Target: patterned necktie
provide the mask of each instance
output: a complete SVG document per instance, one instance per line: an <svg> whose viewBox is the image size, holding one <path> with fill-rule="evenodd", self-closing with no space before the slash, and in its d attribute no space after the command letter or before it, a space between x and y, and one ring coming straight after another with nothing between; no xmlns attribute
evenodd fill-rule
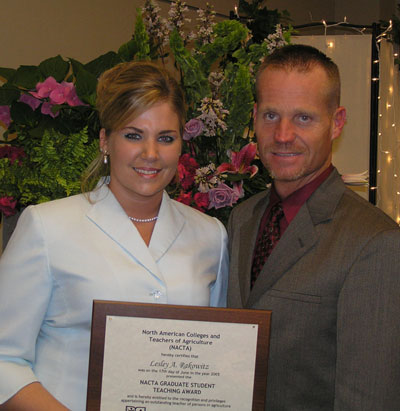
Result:
<svg viewBox="0 0 400 411"><path fill-rule="evenodd" d="M252 288L267 259L280 238L280 220L284 215L281 202L277 202L271 209L269 217L266 223L262 234L257 242L254 254L251 276L251 286Z"/></svg>

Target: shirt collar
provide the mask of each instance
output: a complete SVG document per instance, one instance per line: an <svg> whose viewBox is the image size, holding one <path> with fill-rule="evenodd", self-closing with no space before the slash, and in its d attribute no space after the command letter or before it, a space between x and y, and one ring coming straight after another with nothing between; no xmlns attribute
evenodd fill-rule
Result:
<svg viewBox="0 0 400 411"><path fill-rule="evenodd" d="M283 211L288 224L292 221L301 207L311 196L314 192L328 177L334 169L333 165L329 164L331 165L312 181L297 190L284 199L282 202ZM269 205L271 207L280 200L279 196L273 184L272 186Z"/></svg>

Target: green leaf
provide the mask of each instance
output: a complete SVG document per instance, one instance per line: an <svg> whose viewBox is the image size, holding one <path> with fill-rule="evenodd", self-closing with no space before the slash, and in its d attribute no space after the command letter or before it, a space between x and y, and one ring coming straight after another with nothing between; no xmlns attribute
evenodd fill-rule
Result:
<svg viewBox="0 0 400 411"><path fill-rule="evenodd" d="M97 78L91 73L85 69L84 65L76 60L70 59L76 81L75 84L77 93L81 100L93 106L95 105L96 96Z"/></svg>
<svg viewBox="0 0 400 411"><path fill-rule="evenodd" d="M11 106L10 111L11 117L15 123L22 124L26 124L32 126L36 124L40 117L39 111L33 111L31 107L24 103L18 102L14 102Z"/></svg>
<svg viewBox="0 0 400 411"><path fill-rule="evenodd" d="M137 9L137 15L133 40L135 44L134 47L137 50L135 56L135 60L150 60L150 47L149 38L143 21L141 9Z"/></svg>
<svg viewBox="0 0 400 411"><path fill-rule="evenodd" d="M97 78L105 71L113 67L122 61L121 57L116 53L112 51L102 55L88 63L83 67Z"/></svg>
<svg viewBox="0 0 400 411"><path fill-rule="evenodd" d="M0 87L0 105L10 105L20 97L20 90L16 87L8 83L7 83Z"/></svg>
<svg viewBox="0 0 400 411"><path fill-rule="evenodd" d="M118 53L119 56L122 61L129 61L133 60L134 56L137 53L137 49L136 42L132 39L120 46Z"/></svg>
<svg viewBox="0 0 400 411"><path fill-rule="evenodd" d="M216 24L214 28L214 33L217 36L212 43L204 45L201 49L203 56L199 55L203 69L204 70L209 71L210 66L218 59L227 55L228 55L238 48L248 35L248 29L241 23L235 20L226 20Z"/></svg>
<svg viewBox="0 0 400 411"><path fill-rule="evenodd" d="M34 89L36 86L36 84L44 79L38 67L34 66L20 66L16 71L15 75L13 78L13 83L18 86L22 87L26 89Z"/></svg>
<svg viewBox="0 0 400 411"><path fill-rule="evenodd" d="M239 150L242 136L245 128L249 125L250 117L254 103L252 88L252 81L248 67L245 65L231 63L227 68L225 74L226 80L223 86L223 94L224 98L223 102L229 111L229 115L226 120L228 128L226 139L228 140L228 148L235 150ZM231 137L233 143L229 143L229 136Z"/></svg>
<svg viewBox="0 0 400 411"><path fill-rule="evenodd" d="M202 70L199 63L184 46L183 40L176 29L170 34L170 46L175 58L177 64L182 71L183 76L182 80L188 104L198 102L210 93L209 83Z"/></svg>
<svg viewBox="0 0 400 411"><path fill-rule="evenodd" d="M60 55L56 56L45 60L39 64L39 68L41 72L45 78L52 76L58 82L62 82L65 78L68 73L70 66L68 62L64 60Z"/></svg>
<svg viewBox="0 0 400 411"><path fill-rule="evenodd" d="M8 68L0 68L0 76L9 81L12 79L16 72L16 69Z"/></svg>

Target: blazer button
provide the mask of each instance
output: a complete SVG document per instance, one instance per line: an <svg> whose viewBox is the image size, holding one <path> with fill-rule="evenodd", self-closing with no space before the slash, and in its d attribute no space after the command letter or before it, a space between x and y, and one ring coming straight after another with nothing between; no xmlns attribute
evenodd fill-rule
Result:
<svg viewBox="0 0 400 411"><path fill-rule="evenodd" d="M162 292L158 290L155 290L149 294L152 296L154 296L152 297L156 300L160 298L163 294Z"/></svg>

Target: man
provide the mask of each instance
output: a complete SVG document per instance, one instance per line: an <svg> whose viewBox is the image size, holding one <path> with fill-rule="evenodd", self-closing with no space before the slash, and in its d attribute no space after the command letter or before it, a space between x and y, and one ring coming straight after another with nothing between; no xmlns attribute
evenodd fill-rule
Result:
<svg viewBox="0 0 400 411"><path fill-rule="evenodd" d="M231 269L228 297L228 306L272 310L272 318L266 404L267 410L327 410L376 411L400 410L400 229L388 216L345 187L336 169L331 165L332 141L339 136L345 122L346 110L339 105L340 85L338 69L330 59L314 48L302 45L290 45L276 51L266 59L260 68L256 79L257 101L254 108L255 129L261 160L273 178L272 188L254 196L234 209L229 222ZM274 239L267 235L267 230L273 231Z"/></svg>

